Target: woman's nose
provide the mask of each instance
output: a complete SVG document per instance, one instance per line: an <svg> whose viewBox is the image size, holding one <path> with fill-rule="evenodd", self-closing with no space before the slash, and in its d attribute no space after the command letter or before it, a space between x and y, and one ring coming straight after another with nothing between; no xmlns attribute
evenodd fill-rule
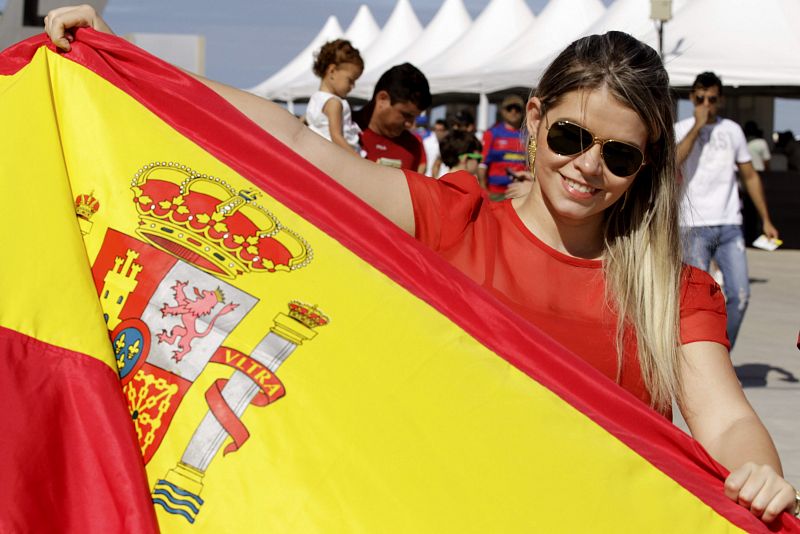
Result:
<svg viewBox="0 0 800 534"><path fill-rule="evenodd" d="M598 175L602 173L602 145L596 142L588 149L576 157L575 164L584 175Z"/></svg>

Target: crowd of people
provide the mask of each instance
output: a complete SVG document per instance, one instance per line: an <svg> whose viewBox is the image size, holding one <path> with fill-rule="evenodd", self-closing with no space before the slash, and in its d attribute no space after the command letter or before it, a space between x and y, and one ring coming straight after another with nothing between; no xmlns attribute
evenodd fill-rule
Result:
<svg viewBox="0 0 800 534"><path fill-rule="evenodd" d="M483 134L482 144L468 128L445 123L435 126L440 166L430 165L423 141L411 132L417 117L432 104L426 77L410 63L391 68L379 78L369 103L351 114L345 98L364 68L359 53L346 41L329 42L318 54L315 70L322 81L306 116L308 127L274 103L211 80L200 79L259 125L445 259L485 289L646 404L669 419L675 400L693 436L729 471L724 493L768 523L784 511L798 513L800 496L782 476L779 456L763 424L744 396L729 357L747 302L747 276L733 167L737 167L762 219L764 235L777 238L742 129L717 115L723 84L712 72L699 75L692 89L693 117L676 124L667 73L657 52L629 35L613 32L580 38L564 49L547 69L528 100L513 95L500 102L500 122ZM47 30L56 46L69 50L69 29L82 26L112 31L89 6L54 10L46 19ZM724 271L725 297L705 270L713 257Z"/></svg>

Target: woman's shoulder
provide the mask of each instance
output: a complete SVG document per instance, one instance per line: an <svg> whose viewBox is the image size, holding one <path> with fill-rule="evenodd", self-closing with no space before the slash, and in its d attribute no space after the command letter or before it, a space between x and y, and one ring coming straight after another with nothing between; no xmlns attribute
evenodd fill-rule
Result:
<svg viewBox="0 0 800 534"><path fill-rule="evenodd" d="M690 265L684 264L682 271L680 293L681 300L680 301L681 313L691 310L703 310L712 311L716 313L725 313L725 305L724 296L721 288L711 275L700 269Z"/></svg>
<svg viewBox="0 0 800 534"><path fill-rule="evenodd" d="M439 180L405 169L414 211L418 238L435 249L455 239L478 220L488 200L477 181L476 177L465 171L458 171L445 174Z"/></svg>
<svg viewBox="0 0 800 534"><path fill-rule="evenodd" d="M724 296L720 287L717 283L706 271L684 264L681 279L680 319L681 323L681 344L697 341L713 341L730 348L726 330L726 312Z"/></svg>

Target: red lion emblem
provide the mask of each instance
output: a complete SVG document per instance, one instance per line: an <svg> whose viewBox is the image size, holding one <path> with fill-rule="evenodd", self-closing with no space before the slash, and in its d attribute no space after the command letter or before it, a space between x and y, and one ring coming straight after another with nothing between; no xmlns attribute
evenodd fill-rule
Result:
<svg viewBox="0 0 800 534"><path fill-rule="evenodd" d="M197 330L197 319L202 316L209 315L214 307L219 303L224 303L224 297L220 289L212 291L194 289L194 293L197 298L193 300L186 297L184 290L189 282L176 281L175 285L172 287L177 306L169 306L165 302L161 309L162 317L170 316L180 316L182 324L173 327L168 335L165 329L157 335L159 343L175 344L179 337L180 339L177 343L178 350L173 351L173 359L178 363L191 349L191 344L194 339L206 337L212 330L215 322L219 317L232 311L239 306L235 303L226 304L212 319L206 330L202 333Z"/></svg>

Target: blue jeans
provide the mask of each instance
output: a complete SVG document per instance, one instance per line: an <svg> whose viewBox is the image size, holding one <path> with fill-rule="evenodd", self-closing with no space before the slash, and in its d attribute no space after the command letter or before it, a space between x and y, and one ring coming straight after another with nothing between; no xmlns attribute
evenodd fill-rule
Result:
<svg viewBox="0 0 800 534"><path fill-rule="evenodd" d="M721 226L682 227L682 233L685 262L708 272L711 259L715 260L724 277L724 292L726 299L727 321L727 334L733 349L749 300L750 292L744 237L740 225L719 225Z"/></svg>

